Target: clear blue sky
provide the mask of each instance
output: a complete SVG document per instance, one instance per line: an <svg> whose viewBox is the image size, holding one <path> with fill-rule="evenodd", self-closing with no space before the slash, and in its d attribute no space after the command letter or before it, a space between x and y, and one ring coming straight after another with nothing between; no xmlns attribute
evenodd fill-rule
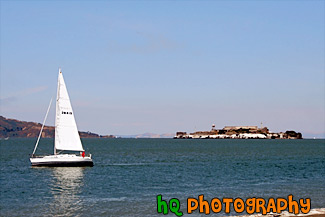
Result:
<svg viewBox="0 0 325 217"><path fill-rule="evenodd" d="M104 134L127 135L147 132L160 133L172 133L179 131L209 130L214 123L218 129L228 125L263 125L276 132L291 129L302 132L304 136L325 136L325 26L325 1L1 1L1 115L22 120L42 122L50 99L56 92L58 67L62 67L79 129ZM54 108L53 106L47 124L54 125Z"/></svg>

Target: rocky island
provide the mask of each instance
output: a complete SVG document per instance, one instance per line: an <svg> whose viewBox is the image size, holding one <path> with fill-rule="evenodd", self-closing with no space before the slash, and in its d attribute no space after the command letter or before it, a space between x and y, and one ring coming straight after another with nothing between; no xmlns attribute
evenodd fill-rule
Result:
<svg viewBox="0 0 325 217"><path fill-rule="evenodd" d="M269 131L268 127L263 127L259 128L256 126L226 126L222 129L215 129L215 125L212 125L212 129L209 131L199 131L192 133L181 132L177 132L174 139L302 139L302 135L299 131L298 133L292 130L288 130L285 132L274 133Z"/></svg>

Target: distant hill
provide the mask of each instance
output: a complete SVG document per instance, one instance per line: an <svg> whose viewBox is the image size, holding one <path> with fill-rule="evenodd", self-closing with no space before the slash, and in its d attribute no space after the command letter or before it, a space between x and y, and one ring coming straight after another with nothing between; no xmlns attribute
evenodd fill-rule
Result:
<svg viewBox="0 0 325 217"><path fill-rule="evenodd" d="M176 135L173 133L158 134L152 133L144 133L142 134L125 135L116 135L116 138L172 138Z"/></svg>
<svg viewBox="0 0 325 217"><path fill-rule="evenodd" d="M145 134L140 134L133 137L138 138L173 138L174 136L174 134L161 134L147 133L143 133Z"/></svg>
<svg viewBox="0 0 325 217"><path fill-rule="evenodd" d="M9 119L2 116L0 116L0 138L14 137L21 138L31 138L38 137L42 124L34 122L18 121L20 120L13 119ZM89 132L80 132L79 130L79 133L80 137L85 138L114 138L116 137L111 135L107 136L104 136ZM53 138L55 129L53 126L44 126L42 134L42 138Z"/></svg>

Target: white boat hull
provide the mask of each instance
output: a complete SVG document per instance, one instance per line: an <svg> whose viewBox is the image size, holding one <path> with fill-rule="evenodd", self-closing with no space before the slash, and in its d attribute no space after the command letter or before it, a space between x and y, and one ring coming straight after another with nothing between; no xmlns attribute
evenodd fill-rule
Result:
<svg viewBox="0 0 325 217"><path fill-rule="evenodd" d="M77 167L82 166L93 166L93 162L90 156L85 157L79 156L72 154L61 154L57 155L54 155L38 157L34 157L30 158L30 159L32 166L56 166L54 167L62 166L66 167L75 166Z"/></svg>

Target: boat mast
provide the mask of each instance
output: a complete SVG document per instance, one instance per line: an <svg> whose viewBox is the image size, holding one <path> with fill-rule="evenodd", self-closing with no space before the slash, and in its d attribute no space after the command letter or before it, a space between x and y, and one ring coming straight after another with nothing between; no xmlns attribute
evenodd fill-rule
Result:
<svg viewBox="0 0 325 217"><path fill-rule="evenodd" d="M44 119L39 135L35 146L34 150L32 154L32 157L35 153L40 139L45 123L51 106L52 101L52 97L51 99L47 110L47 112Z"/></svg>
<svg viewBox="0 0 325 217"><path fill-rule="evenodd" d="M54 155L56 155L56 148L55 143L56 145L57 129L57 118L59 110L58 105L59 96L60 82L59 77L58 80L57 93L56 104L56 108L55 123L55 136L54 141L55 139L54 144ZM60 74L61 72L62 74L61 69L61 68L59 68L59 76Z"/></svg>

